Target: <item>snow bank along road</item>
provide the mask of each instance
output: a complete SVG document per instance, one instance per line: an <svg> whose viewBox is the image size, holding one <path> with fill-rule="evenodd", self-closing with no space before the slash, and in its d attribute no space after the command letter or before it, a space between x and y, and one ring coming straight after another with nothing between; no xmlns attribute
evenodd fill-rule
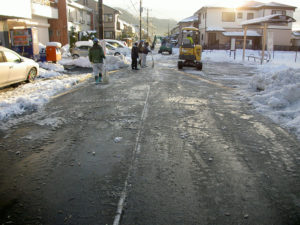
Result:
<svg viewBox="0 0 300 225"><path fill-rule="evenodd" d="M292 135L261 115L254 112L251 106L239 100L234 84L225 79L214 81L214 77L220 76L234 68L243 73L251 73L241 65L228 63L204 64L204 73L195 73L191 68L178 73L173 57L164 56L153 70L149 67L140 71L122 70L114 74L109 85L95 86L91 81L77 90L53 99L44 109L26 116L26 121L0 133L0 200L1 224L9 223L22 224L112 224L114 220L118 224L130 225L137 224L149 225L184 224L300 224L300 218L300 156L299 141Z"/></svg>

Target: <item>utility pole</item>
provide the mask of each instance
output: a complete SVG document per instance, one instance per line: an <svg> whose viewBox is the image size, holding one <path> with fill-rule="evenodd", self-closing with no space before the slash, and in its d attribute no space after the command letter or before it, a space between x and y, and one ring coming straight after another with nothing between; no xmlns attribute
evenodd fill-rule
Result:
<svg viewBox="0 0 300 225"><path fill-rule="evenodd" d="M98 21L98 35L100 39L104 39L104 23L103 19L104 21L103 8L103 0L98 0L98 16L99 14Z"/></svg>
<svg viewBox="0 0 300 225"><path fill-rule="evenodd" d="M142 0L140 0L140 40L142 40Z"/></svg>
<svg viewBox="0 0 300 225"><path fill-rule="evenodd" d="M147 41L149 38L149 10L147 7Z"/></svg>

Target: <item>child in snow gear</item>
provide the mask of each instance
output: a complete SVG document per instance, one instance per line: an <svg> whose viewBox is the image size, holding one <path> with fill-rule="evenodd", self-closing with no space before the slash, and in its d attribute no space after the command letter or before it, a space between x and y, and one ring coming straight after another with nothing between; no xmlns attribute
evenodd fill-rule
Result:
<svg viewBox="0 0 300 225"><path fill-rule="evenodd" d="M132 63L132 70L138 70L137 65L137 60L139 57L139 53L138 44L137 42L133 45L131 53Z"/></svg>
<svg viewBox="0 0 300 225"><path fill-rule="evenodd" d="M95 77L95 80L96 84L100 84L98 83L101 82L103 70L103 59L105 59L106 58L104 54L103 48L99 45L99 41L96 37L93 41L93 43L94 43L92 48L90 48L89 53L89 59L92 64L93 68L93 73Z"/></svg>

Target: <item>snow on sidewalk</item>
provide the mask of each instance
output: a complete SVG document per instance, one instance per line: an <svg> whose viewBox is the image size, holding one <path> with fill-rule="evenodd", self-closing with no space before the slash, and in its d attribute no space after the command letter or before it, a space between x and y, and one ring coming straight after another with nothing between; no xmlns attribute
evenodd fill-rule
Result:
<svg viewBox="0 0 300 225"><path fill-rule="evenodd" d="M243 79L249 83L247 87L240 85L240 92L255 108L258 112L269 117L276 123L288 129L295 134L300 140L300 59L300 55L295 63L295 52L275 51L274 58L272 56L269 63L260 64L260 62L255 62L252 60L242 60L242 50L237 50L236 58L234 61L233 54L230 58L228 51L220 50L215 50L211 51L203 51L203 58L204 68L206 61L217 62L221 62L240 63L248 67L253 68L253 71L258 71L255 75L249 79L248 75L244 74L240 74L240 79ZM259 51L247 50L246 52L246 56L252 54L259 56Z"/></svg>
<svg viewBox="0 0 300 225"><path fill-rule="evenodd" d="M20 115L24 113L29 112L36 111L50 100L52 96L56 94L66 90L77 84L82 80L87 79L91 74L82 74L84 75L68 76L64 76L62 75L61 79L42 80L38 80L34 83L22 84L16 88L11 90L0 93L0 120L6 120L13 116Z"/></svg>
<svg viewBox="0 0 300 225"><path fill-rule="evenodd" d="M39 109L48 102L49 102L52 96L67 90L73 87L79 83L91 77L91 74L65 75L63 65L73 65L85 67L92 67L87 57L82 57L76 60L70 59L63 59L57 64L44 62L44 63L39 62L40 68L40 73L38 78L33 83L21 84L16 88L0 91L0 121L6 121L22 114L35 111ZM126 67L130 64L124 56L107 56L106 62L108 70L114 70Z"/></svg>

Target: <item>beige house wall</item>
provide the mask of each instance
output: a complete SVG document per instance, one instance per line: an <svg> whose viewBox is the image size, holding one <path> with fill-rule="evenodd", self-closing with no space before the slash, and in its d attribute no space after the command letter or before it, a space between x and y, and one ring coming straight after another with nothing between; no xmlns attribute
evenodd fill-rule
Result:
<svg viewBox="0 0 300 225"><path fill-rule="evenodd" d="M292 32L291 30L284 30L272 29L268 29L268 32L273 32L273 39L274 45L281 46L291 46L292 44L291 40Z"/></svg>
<svg viewBox="0 0 300 225"><path fill-rule="evenodd" d="M199 24L200 36L200 41L202 45L207 45L209 41L208 40L208 29L223 29L227 32L235 31L242 32L243 30L241 23L247 20L247 13L253 13L255 18L266 16L272 14L272 8L266 8L257 10L251 9L237 9L210 7L202 7L198 12ZM274 35L273 44L279 46L291 46L292 23L288 23L290 24L275 26L270 24L268 29L273 31ZM220 45L230 44L230 37L225 37L220 31L216 31L216 38L219 42ZM235 12L235 22L226 22L222 21L222 12ZM293 17L294 11L293 9L281 9L286 11L287 16ZM255 30L262 35L262 29L250 29ZM242 13L242 18L238 18L238 13ZM201 39L202 34L204 39ZM278 8L275 9L278 10Z"/></svg>

